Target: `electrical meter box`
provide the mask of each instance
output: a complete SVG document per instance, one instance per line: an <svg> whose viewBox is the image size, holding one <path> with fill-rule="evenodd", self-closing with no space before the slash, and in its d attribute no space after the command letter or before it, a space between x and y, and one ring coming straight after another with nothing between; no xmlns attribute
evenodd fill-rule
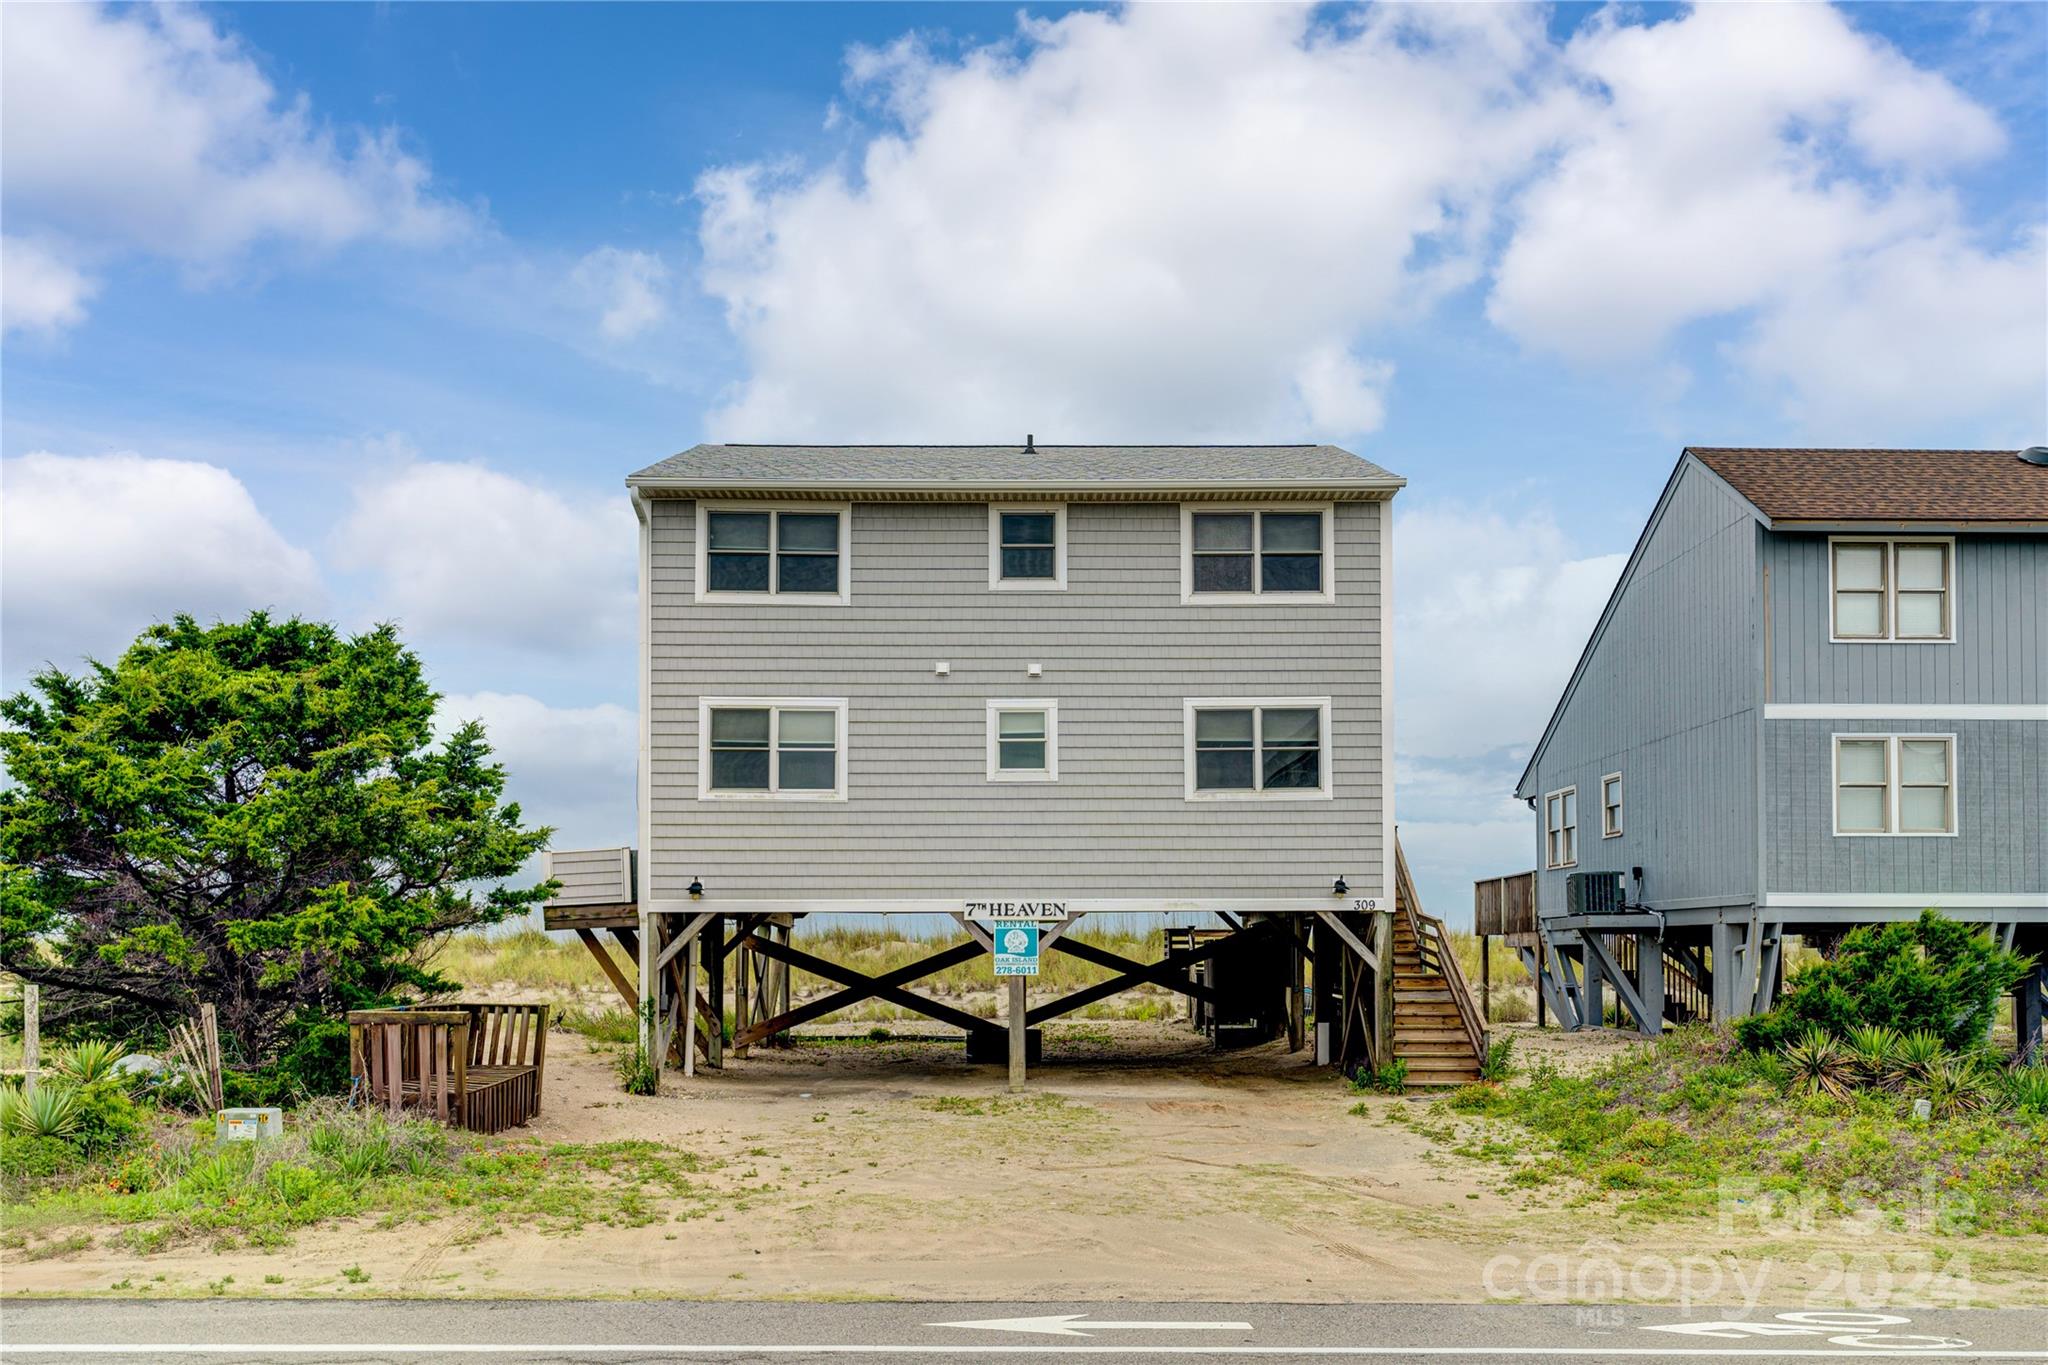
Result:
<svg viewBox="0 0 2048 1365"><path fill-rule="evenodd" d="M274 1139L283 1136L283 1116L281 1108L263 1107L259 1108L230 1108L219 1111L216 1117L216 1138L220 1141L249 1141Z"/></svg>

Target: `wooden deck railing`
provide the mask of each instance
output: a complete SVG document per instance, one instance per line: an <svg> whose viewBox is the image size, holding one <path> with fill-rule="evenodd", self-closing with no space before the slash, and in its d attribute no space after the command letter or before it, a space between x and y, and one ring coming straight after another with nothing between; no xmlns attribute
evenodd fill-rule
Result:
<svg viewBox="0 0 2048 1365"><path fill-rule="evenodd" d="M492 1133L528 1122L541 1107L549 1010L548 1005L457 1002L429 1007L350 1012L349 1016L351 1073L369 1103L397 1117L410 1108L479 1132Z"/></svg>
<svg viewBox="0 0 2048 1365"><path fill-rule="evenodd" d="M1396 842L1397 910L1405 916L1423 967L1443 977L1455 1002L1460 1020L1472 1048L1475 1063L1484 1063L1487 1047L1487 1026L1461 967L1445 926L1441 920L1422 911L1403 853Z"/></svg>

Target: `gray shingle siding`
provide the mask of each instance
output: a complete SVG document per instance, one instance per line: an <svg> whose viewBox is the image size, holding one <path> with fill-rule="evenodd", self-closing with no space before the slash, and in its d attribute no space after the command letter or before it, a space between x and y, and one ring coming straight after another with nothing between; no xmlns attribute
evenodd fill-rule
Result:
<svg viewBox="0 0 2048 1365"><path fill-rule="evenodd" d="M1538 900L1545 913L1562 913L1566 872L1646 870L1645 899L1661 907L1753 904L1757 869L1755 810L1757 667L1754 631L1757 533L1753 513L1718 480L1690 464L1682 467L1656 526L1650 532L1521 793L1537 796ZM1543 794L1576 785L1579 799L1577 868L1542 870ZM1623 777L1624 835L1602 839L1599 779L1617 770Z"/></svg>
<svg viewBox="0 0 2048 1365"><path fill-rule="evenodd" d="M1090 898L1327 896L1333 876L1345 873L1356 895L1381 895L1382 812L1380 541L1386 502L1339 503L1334 510L1337 604L1186 605L1180 599L1180 508L1172 503L1073 503L1067 511L1068 589L1021 594L989 590L987 504L858 502L851 509L851 606L768 606L694 601L694 502L651 499L651 895L676 898L694 875L720 896L779 899L945 898L1004 890ZM1335 800L1187 802L1183 786L1183 699L1191 696L1331 696ZM698 800L698 707L699 696L840 696L848 698L847 802ZM985 701L996 698L1049 698L1060 702L1057 783L990 783L985 776Z"/></svg>

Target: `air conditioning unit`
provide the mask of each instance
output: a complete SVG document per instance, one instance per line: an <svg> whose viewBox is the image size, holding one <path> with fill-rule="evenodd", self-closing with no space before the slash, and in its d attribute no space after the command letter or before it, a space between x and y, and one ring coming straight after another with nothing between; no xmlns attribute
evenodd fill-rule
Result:
<svg viewBox="0 0 2048 1365"><path fill-rule="evenodd" d="M1624 913L1628 909L1624 874L1619 872L1575 872L1567 874L1566 895L1567 913L1571 915L1603 915Z"/></svg>

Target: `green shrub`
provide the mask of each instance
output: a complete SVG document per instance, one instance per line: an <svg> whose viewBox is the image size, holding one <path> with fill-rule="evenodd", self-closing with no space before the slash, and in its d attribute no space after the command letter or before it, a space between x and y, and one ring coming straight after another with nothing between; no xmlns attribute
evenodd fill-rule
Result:
<svg viewBox="0 0 2048 1365"><path fill-rule="evenodd" d="M1925 1030L1935 1033L1950 1050L1961 1051L1984 1040L1995 1017L2002 996L2029 968L2031 960L1998 946L1984 929L1951 920L1930 909L1911 922L1859 926L1844 937L1836 953L1799 971L1788 984L1782 1003L1767 1013L1736 1021L1736 1034L1744 1048L1780 1051L1815 1027L1843 1039L1859 1026L1882 1026L1902 1032Z"/></svg>
<svg viewBox="0 0 2048 1365"><path fill-rule="evenodd" d="M120 1079L110 1077L79 1087L75 1125L69 1137L87 1157L96 1157L117 1153L139 1138L147 1127L145 1108L134 1101Z"/></svg>
<svg viewBox="0 0 2048 1365"><path fill-rule="evenodd" d="M1897 1030L1883 1025L1865 1025L1852 1030L1846 1040L1862 1085L1885 1089L1899 1089L1909 1074L1901 1064L1900 1053L1903 1037Z"/></svg>
<svg viewBox="0 0 2048 1365"><path fill-rule="evenodd" d="M0 1137L0 1172L13 1179L42 1179L61 1173L76 1165L79 1159L77 1149L61 1138L42 1136L8 1134Z"/></svg>
<svg viewBox="0 0 2048 1365"><path fill-rule="evenodd" d="M1514 1066L1512 1058L1513 1040L1509 1038L1490 1040L1479 1068L1479 1074L1482 1080L1497 1082L1503 1081L1513 1074Z"/></svg>
<svg viewBox="0 0 2048 1365"><path fill-rule="evenodd" d="M1944 1057L1909 1085L1909 1094L1929 1101L1933 1117L1945 1119L1978 1112L1991 1106L1996 1100L1998 1093L1990 1077L1973 1058L1962 1056Z"/></svg>

